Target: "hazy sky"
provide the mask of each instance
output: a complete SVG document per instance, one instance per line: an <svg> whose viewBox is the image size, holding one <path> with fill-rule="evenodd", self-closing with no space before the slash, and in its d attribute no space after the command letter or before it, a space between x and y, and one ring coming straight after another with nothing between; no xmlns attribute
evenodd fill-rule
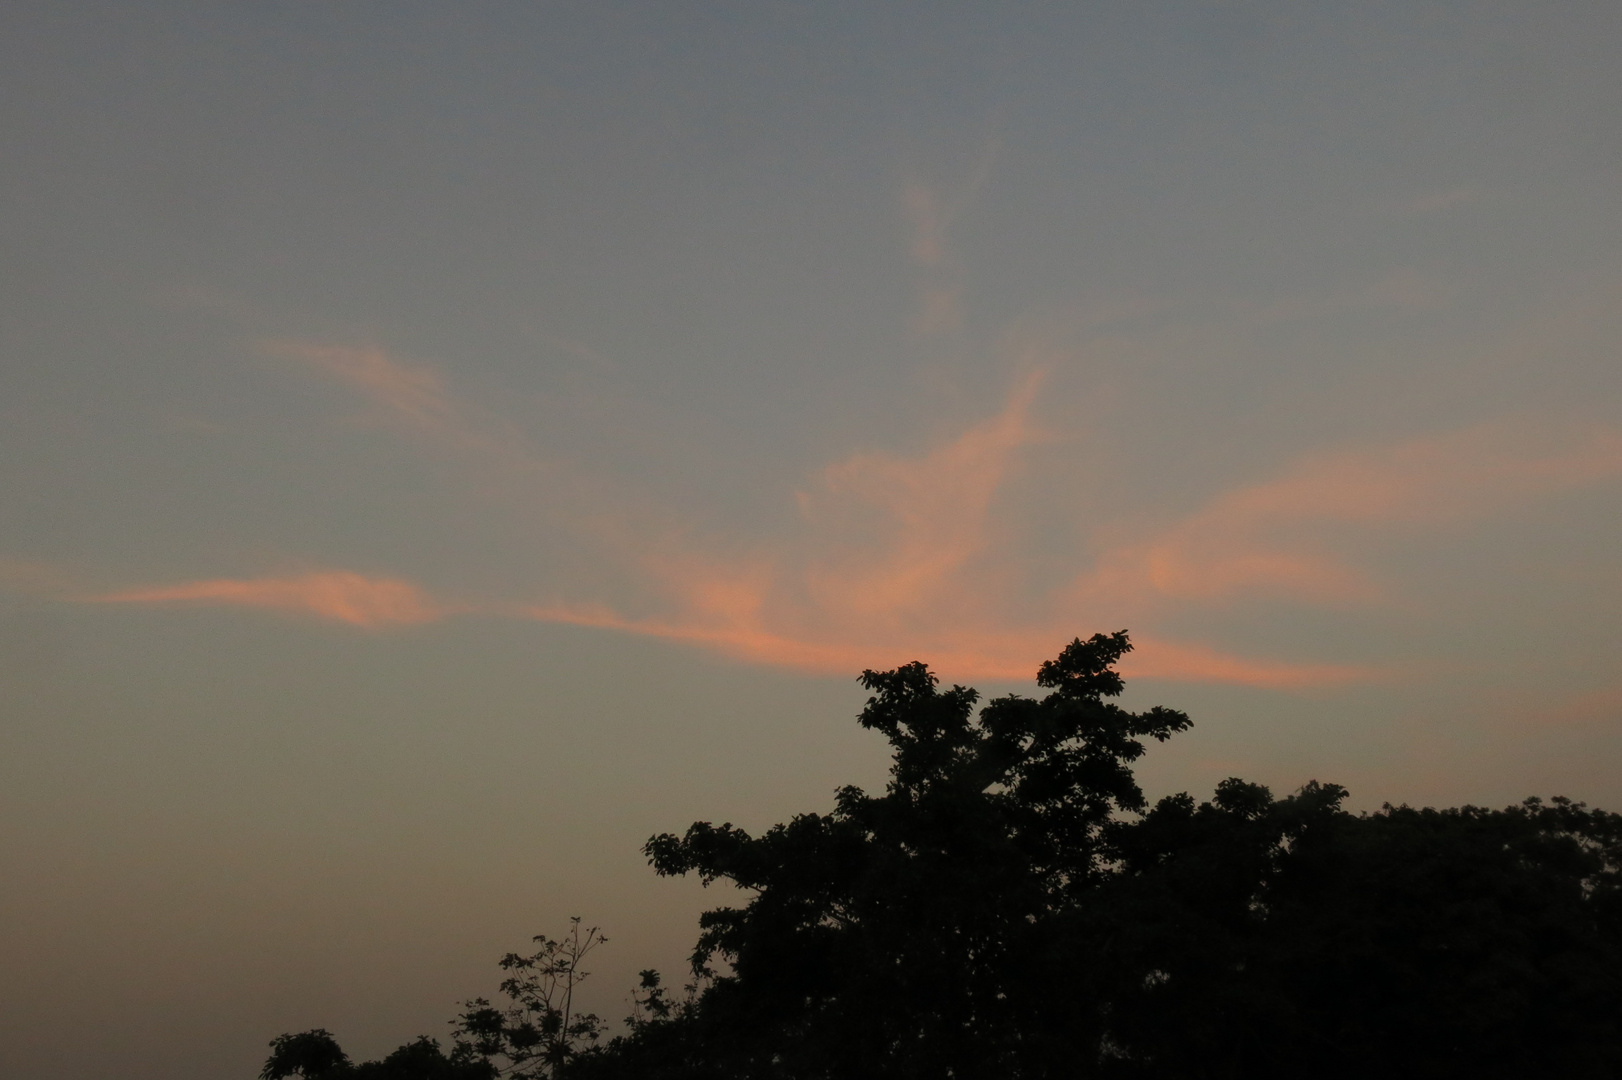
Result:
<svg viewBox="0 0 1622 1080"><path fill-rule="evenodd" d="M591 1004L617 1019L637 968L676 970L714 893L654 878L638 852L646 836L702 818L756 827L829 804L839 783L883 784L884 745L856 728L858 670L923 658L947 680L1034 694L1033 671L1073 636L1130 628L1129 703L1187 708L1196 730L1153 752L1141 772L1152 796L1240 775L1288 792L1312 777L1347 784L1355 800L1500 804L1552 792L1622 809L1622 4L248 3L10 3L0 15L0 1076L194 1080L254 1076L272 1035L320 1025L366 1056L443 1027L458 999L495 990L497 957L580 913L607 931Z"/></svg>

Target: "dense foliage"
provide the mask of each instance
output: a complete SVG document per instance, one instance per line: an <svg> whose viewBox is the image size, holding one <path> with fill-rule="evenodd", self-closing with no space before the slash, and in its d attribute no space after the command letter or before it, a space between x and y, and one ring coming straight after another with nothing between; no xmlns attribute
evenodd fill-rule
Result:
<svg viewBox="0 0 1622 1080"><path fill-rule="evenodd" d="M832 813L801 815L756 837L725 823L652 838L645 849L656 872L733 883L748 902L704 914L688 994L672 1000L655 973L646 972L628 1032L601 1046L571 1041L543 1074L590 1080L706 1078L937 1078L1387 1076L1622 1076L1622 818L1559 799L1500 810L1391 808L1361 816L1344 811L1339 786L1312 783L1285 799L1239 779L1222 782L1208 803L1177 794L1149 807L1130 770L1148 739L1163 740L1190 725L1184 714L1159 708L1133 714L1110 701L1123 687L1114 665L1131 646L1124 632L1072 643L1037 676L1047 696L999 698L978 711L973 689L942 688L922 663L862 676L872 694L860 722L890 740L895 762L884 794L841 789ZM487 1059L464 1036L455 1053L468 1069Z"/></svg>

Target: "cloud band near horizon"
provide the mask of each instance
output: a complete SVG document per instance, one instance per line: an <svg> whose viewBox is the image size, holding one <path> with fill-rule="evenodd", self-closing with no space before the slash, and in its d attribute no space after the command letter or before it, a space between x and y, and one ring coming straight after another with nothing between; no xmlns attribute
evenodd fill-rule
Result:
<svg viewBox="0 0 1622 1080"><path fill-rule="evenodd" d="M998 412L911 457L867 450L826 465L798 492L799 534L741 551L723 536L706 542L695 523L649 501L566 507L557 526L587 536L617 579L631 583L639 595L618 607L590 597L567 601L445 602L411 580L335 569L284 576L206 579L118 590L81 599L99 603L220 605L275 610L368 629L424 625L454 614L484 614L581 626L681 642L751 663L828 674L922 660L962 678L1025 678L1064 641L1100 628L1094 622L1148 627L1126 669L1136 676L1298 689L1385 677L1374 667L1247 658L1162 637L1153 628L1169 614L1253 599L1317 608L1393 606L1392 587L1352 557L1343 540L1348 530L1426 530L1507 511L1537 497L1622 477L1622 433L1604 426L1537 436L1526 423L1498 422L1388 445L1313 453L1268 478L1219 491L1181 518L1103 547L1086 570L1022 609L1007 603L1003 585L1019 575L1019 557L1002 501L1007 480L1024 469L1024 448L1054 438L1031 418L1045 374L1035 369L1016 381ZM478 460L483 475L506 474L514 500L546 499L535 478L596 491L591 478L536 467L541 459L503 423L458 402L431 368L401 363L384 350L288 342L266 348L336 378L432 447Z"/></svg>

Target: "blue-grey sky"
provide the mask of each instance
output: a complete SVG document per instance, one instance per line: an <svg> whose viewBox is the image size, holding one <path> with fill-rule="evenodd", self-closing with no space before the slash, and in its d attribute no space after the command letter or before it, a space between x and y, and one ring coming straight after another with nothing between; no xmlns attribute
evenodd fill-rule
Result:
<svg viewBox="0 0 1622 1080"><path fill-rule="evenodd" d="M1187 708L1197 726L1145 762L1151 795L1243 776L1289 791L1312 777L1348 784L1355 802L1508 802L1538 792L1622 804L1622 45L1622 7L1596 3L685 4L481 3L13 4L0 13L0 1034L0 1075L182 1080L254 1075L274 1034L321 1025L365 1056L442 1027L459 999L494 990L496 957L580 913L606 930L592 1004L617 1018L637 968L677 969L712 894L650 875L640 842L699 817L759 827L884 777L884 747L855 728L857 670L919 659L992 693L1019 689L1073 635L1130 628L1129 701Z"/></svg>

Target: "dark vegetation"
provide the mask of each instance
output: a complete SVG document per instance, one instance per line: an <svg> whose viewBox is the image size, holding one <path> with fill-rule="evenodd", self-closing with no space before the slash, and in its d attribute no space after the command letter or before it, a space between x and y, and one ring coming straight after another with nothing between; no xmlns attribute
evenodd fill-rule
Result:
<svg viewBox="0 0 1622 1080"><path fill-rule="evenodd" d="M1150 1078L1622 1076L1622 817L1557 798L1496 810L1391 808L1359 815L1343 810L1344 789L1314 782L1284 799L1240 779L1225 780L1206 803L1182 793L1149 806L1131 773L1147 739L1164 740L1190 725L1185 714L1160 707L1133 714L1108 701L1123 688L1112 666L1130 647L1125 632L1074 642L1038 673L1045 698L1001 697L978 710L975 690L942 688L921 663L861 677L872 694L859 720L893 746L892 779L883 795L842 788L831 813L801 815L758 836L705 822L649 840L645 850L656 873L735 883L750 899L703 914L687 989L676 995L645 971L625 1032L603 1042L603 1023L570 1009L583 955L603 939L579 926L530 957L507 956L506 1007L469 1001L446 1052L424 1037L378 1062L352 1066L324 1030L278 1038L263 1080L480 1080L501 1076L584 1080L738 1078Z"/></svg>

